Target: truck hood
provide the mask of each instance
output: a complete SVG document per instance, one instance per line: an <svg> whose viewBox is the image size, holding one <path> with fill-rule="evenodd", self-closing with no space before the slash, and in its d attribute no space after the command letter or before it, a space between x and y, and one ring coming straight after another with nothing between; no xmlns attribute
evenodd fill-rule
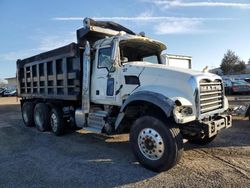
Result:
<svg viewBox="0 0 250 188"><path fill-rule="evenodd" d="M157 71L162 70L166 73L183 74L187 76L202 76L206 75L210 77L217 77L219 76L209 73L204 73L200 71L190 70L192 69L186 69L171 67L168 66L163 64L155 64L147 62L135 61L133 62L131 62L123 64L124 66L129 67L139 67L147 69L151 69Z"/></svg>
<svg viewBox="0 0 250 188"><path fill-rule="evenodd" d="M165 65L155 64L150 63L146 62L130 62L122 65L130 72L137 72L140 82L140 86L132 92L144 91L146 90L162 94L167 97L173 101L181 99L189 101L189 105L195 105L195 99L196 91L198 87L198 79L208 79L210 80L221 79L220 77L214 74L201 72L188 69L169 67Z"/></svg>

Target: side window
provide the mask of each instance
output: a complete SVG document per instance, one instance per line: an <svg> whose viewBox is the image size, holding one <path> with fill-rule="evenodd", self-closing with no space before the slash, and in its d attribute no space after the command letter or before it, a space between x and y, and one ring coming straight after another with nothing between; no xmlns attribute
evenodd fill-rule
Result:
<svg viewBox="0 0 250 188"><path fill-rule="evenodd" d="M111 60L111 54L112 52L111 47L107 47L109 48L103 48L99 50L98 63L98 68L107 68L108 70L112 67Z"/></svg>

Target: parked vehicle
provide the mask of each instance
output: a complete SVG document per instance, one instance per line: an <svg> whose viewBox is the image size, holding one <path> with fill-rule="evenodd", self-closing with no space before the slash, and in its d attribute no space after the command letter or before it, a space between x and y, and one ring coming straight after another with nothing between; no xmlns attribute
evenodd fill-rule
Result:
<svg viewBox="0 0 250 188"><path fill-rule="evenodd" d="M130 133L130 140L133 152L140 163L147 168L156 171L170 170L180 159L183 151L183 137L196 144L206 144L212 141L221 129L230 127L232 123L231 115L222 115L228 108L228 101L224 94L222 79L217 75L170 67L163 64L160 57L161 53L167 47L162 43L138 34L114 22L95 21L86 17L84 21L84 27L77 31L77 43L72 43L63 47L40 54L29 58L17 61L18 96L22 97L21 104L23 120L26 126L35 125L40 132L50 130L56 135L62 135L66 125L75 124L81 128L99 133L113 134L124 133Z"/></svg>
<svg viewBox="0 0 250 188"><path fill-rule="evenodd" d="M223 79L224 86L225 94L229 95L232 94L232 80L228 79Z"/></svg>
<svg viewBox="0 0 250 188"><path fill-rule="evenodd" d="M244 80L250 84L250 78L245 78Z"/></svg>
<svg viewBox="0 0 250 188"><path fill-rule="evenodd" d="M15 89L6 89L3 94L4 97L16 96L17 94L17 90Z"/></svg>
<svg viewBox="0 0 250 188"><path fill-rule="evenodd" d="M227 79L229 80L224 80L225 93L226 92L228 94L246 94L250 93L250 84L247 82L243 80L231 80Z"/></svg>
<svg viewBox="0 0 250 188"><path fill-rule="evenodd" d="M3 96L6 89L7 88L0 88L0 96L2 97Z"/></svg>

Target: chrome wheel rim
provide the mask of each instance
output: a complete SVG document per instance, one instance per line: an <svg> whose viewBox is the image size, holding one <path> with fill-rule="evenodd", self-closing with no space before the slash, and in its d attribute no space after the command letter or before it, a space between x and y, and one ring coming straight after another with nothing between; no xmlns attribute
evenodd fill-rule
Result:
<svg viewBox="0 0 250 188"><path fill-rule="evenodd" d="M51 119L51 127L54 133L55 131L56 133L57 129L58 123L56 115L53 113L52 112Z"/></svg>
<svg viewBox="0 0 250 188"><path fill-rule="evenodd" d="M154 160L158 160L162 157L165 148L163 140L160 134L155 130L151 128L146 128L142 130L141 131L138 136L138 145L141 152L147 159Z"/></svg>

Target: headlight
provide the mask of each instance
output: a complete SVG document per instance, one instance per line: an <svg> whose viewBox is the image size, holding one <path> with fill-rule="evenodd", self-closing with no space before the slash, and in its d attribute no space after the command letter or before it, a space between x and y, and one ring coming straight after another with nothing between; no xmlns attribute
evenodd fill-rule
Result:
<svg viewBox="0 0 250 188"><path fill-rule="evenodd" d="M193 109L189 106L176 106L174 110L174 114L178 117L182 117L189 116L193 114Z"/></svg>

